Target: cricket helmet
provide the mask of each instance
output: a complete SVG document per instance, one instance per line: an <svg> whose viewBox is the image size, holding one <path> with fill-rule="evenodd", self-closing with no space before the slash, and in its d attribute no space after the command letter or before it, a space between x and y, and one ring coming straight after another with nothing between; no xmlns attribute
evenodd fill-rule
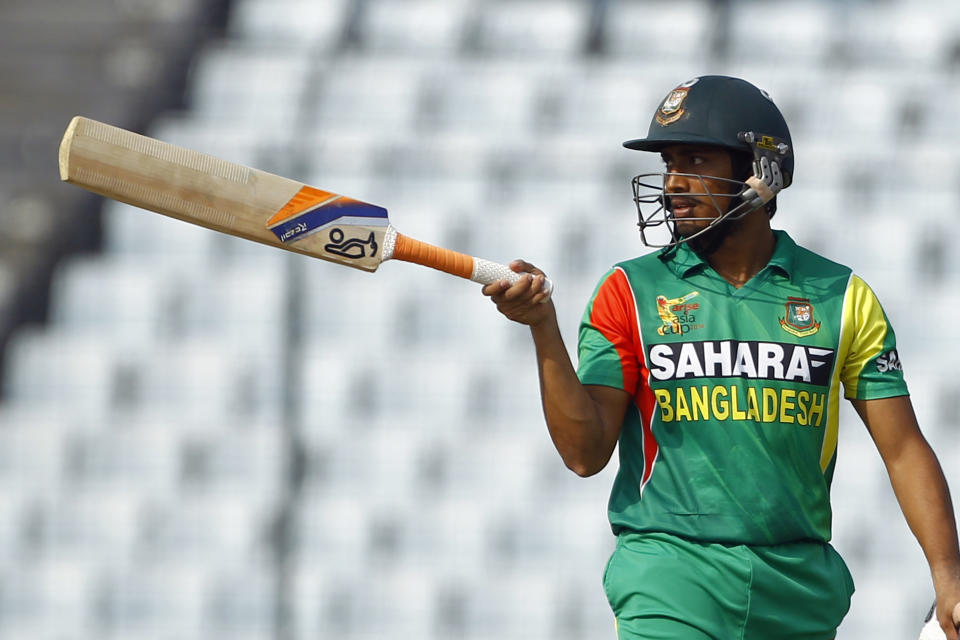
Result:
<svg viewBox="0 0 960 640"><path fill-rule="evenodd" d="M744 178L733 180L719 179L731 183L731 194L711 194L702 179L717 177L684 174L702 187L699 191L681 194L666 194L665 189L666 173L640 174L633 179L634 200L638 208L641 239L649 246L673 246L706 232L728 220L735 220L766 204L769 215L774 215L776 193L792 184L794 161L792 140L785 119L768 94L745 80L726 76L709 75L695 78L677 86L662 100L651 121L647 136L622 143L629 149L657 152L668 146L683 144L721 147L730 152L733 159L747 158ZM706 219L710 224L695 234L681 238L676 232L670 208L670 195L677 196L708 198L718 210L719 216ZM664 224L669 231L670 241L658 243L649 241L646 231Z"/></svg>

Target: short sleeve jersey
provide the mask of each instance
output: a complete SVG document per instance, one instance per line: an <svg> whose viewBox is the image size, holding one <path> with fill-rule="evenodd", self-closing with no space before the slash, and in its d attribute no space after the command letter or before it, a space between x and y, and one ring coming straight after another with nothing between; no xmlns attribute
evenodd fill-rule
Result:
<svg viewBox="0 0 960 640"><path fill-rule="evenodd" d="M739 289L728 284L686 245L616 264L601 280L585 311L579 334L579 377L583 383L625 389L632 397L619 438L619 467L607 510L614 531L662 531L698 540L750 544L773 544L803 540L829 541L831 534L830 486L836 461L840 398L871 399L907 395L893 330L873 291L849 269L798 246L785 232L777 231L775 251L767 266Z"/></svg>

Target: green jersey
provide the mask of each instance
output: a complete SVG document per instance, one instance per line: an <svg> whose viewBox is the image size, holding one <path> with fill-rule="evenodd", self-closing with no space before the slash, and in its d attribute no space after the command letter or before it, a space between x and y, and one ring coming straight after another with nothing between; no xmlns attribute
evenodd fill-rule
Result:
<svg viewBox="0 0 960 640"><path fill-rule="evenodd" d="M749 544L774 544L805 540L829 541L831 534L830 486L836 461L840 398L871 399L907 394L892 329L872 290L847 268L800 247L784 232L776 231L776 248L769 264L740 289L728 284L686 245L619 263L603 277L586 309L580 329L578 375L584 384L611 386L627 391L633 398L622 427L619 443L619 469L608 504L613 531L661 531L697 540Z"/></svg>

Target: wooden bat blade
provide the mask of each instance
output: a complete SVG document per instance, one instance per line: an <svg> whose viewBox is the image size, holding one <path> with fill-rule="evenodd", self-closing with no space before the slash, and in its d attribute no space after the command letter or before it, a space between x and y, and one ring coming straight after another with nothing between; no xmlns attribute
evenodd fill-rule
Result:
<svg viewBox="0 0 960 640"><path fill-rule="evenodd" d="M386 209L309 186L303 183L164 142L77 115L72 119L62 139L59 151L59 167L61 180L107 197L217 231L367 271L375 271L383 259L384 238L389 224Z"/></svg>
<svg viewBox="0 0 960 640"><path fill-rule="evenodd" d="M386 209L299 182L168 143L77 115L66 129L59 150L60 179L106 197L224 233L363 270L375 271L383 260L393 259L416 263L484 284L505 280L516 284L523 276L507 266L423 243L398 233L389 223ZM549 298L553 283L543 282L544 301Z"/></svg>

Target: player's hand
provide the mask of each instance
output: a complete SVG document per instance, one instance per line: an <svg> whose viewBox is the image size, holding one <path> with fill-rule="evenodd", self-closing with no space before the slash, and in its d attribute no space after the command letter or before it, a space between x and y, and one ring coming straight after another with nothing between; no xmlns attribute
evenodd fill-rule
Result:
<svg viewBox="0 0 960 640"><path fill-rule="evenodd" d="M515 272L525 274L515 283L511 285L506 279L487 285L483 289L483 294L491 298L501 313L511 320L534 327L542 323L555 315L553 303L549 300L550 292L545 290L544 285L546 278L545 274L533 265L521 260L515 260L508 265Z"/></svg>
<svg viewBox="0 0 960 640"><path fill-rule="evenodd" d="M960 628L960 595L956 591L937 597L936 610L935 614L947 640L958 640L960 636L957 629Z"/></svg>

